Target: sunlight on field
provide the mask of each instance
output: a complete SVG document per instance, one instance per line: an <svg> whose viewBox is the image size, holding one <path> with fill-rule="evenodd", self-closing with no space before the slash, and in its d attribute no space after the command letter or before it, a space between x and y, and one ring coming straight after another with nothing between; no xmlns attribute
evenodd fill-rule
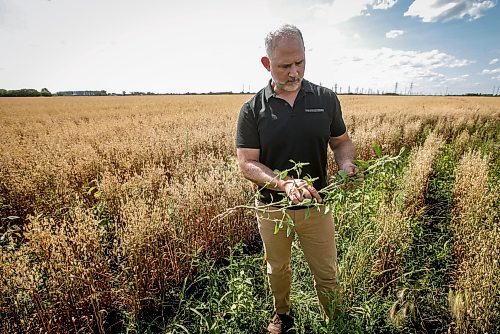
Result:
<svg viewBox="0 0 500 334"><path fill-rule="evenodd" d="M0 293L0 332L112 332L113 321L122 323L120 328L131 327L148 310L160 313L160 299L189 278L200 274L197 260L202 257L217 259L226 256L238 242L251 243L256 239L256 224L252 212L236 211L223 220L213 220L214 216L235 205L247 203L252 196L252 185L241 177L236 164L234 142L236 120L242 103L249 99L249 95L220 96L76 97L0 99L0 232L1 236ZM500 98L470 97L422 97L340 96L345 121L361 159L375 158L372 143L379 142L385 154L395 155L403 146L410 152L405 167L384 181L385 189L377 184L359 196L374 204L355 216L339 215L339 238L349 238L350 242L339 246L340 277L345 295L355 297L355 292L371 285L381 299L391 299L405 274L408 250L416 240L415 229L399 222L423 219L431 190L440 173L452 173L456 164L460 166L453 192L453 177L446 178L451 203L456 206L446 225L453 221L451 229L450 268L445 277L451 291L449 309L443 309L456 332L476 332L493 327L499 316L494 311L495 293L485 293L487 288L499 292L497 259L486 254L498 254L498 213L494 213L498 195L492 185L498 180ZM414 310L419 297L397 301L385 316L395 331L418 327ZM464 253L463 245L484 244L476 250L482 262L474 262L474 255ZM468 180L481 178L481 186L466 198ZM466 168L480 161L478 176ZM333 157L329 155L329 171L334 174ZM482 207L466 207L471 202L486 204ZM470 237L479 223L477 240ZM440 170L447 156L451 162ZM357 236L356 228L369 234ZM364 250L364 259L355 250ZM347 228L349 220L357 223Z"/></svg>

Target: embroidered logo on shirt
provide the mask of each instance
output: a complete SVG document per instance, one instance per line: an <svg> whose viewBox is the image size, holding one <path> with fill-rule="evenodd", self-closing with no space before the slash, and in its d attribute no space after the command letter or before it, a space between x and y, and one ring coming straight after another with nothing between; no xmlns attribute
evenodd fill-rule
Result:
<svg viewBox="0 0 500 334"><path fill-rule="evenodd" d="M308 113L320 113L324 112L324 109L322 108L316 108L312 109L305 109L305 112Z"/></svg>

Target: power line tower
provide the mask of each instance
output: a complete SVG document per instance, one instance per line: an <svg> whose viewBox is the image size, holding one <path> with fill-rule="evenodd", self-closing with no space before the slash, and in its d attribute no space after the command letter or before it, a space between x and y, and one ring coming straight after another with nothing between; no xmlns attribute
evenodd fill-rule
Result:
<svg viewBox="0 0 500 334"><path fill-rule="evenodd" d="M398 84L398 82L396 82L395 85L394 93L397 94Z"/></svg>
<svg viewBox="0 0 500 334"><path fill-rule="evenodd" d="M413 83L414 82L411 82L409 91L409 95L412 95Z"/></svg>

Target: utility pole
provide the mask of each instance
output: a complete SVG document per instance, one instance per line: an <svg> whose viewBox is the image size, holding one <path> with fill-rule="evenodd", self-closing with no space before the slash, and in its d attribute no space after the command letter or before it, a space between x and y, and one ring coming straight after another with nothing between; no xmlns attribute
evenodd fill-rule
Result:
<svg viewBox="0 0 500 334"><path fill-rule="evenodd" d="M335 83L334 88L335 86L334 92L337 93L337 83Z"/></svg>
<svg viewBox="0 0 500 334"><path fill-rule="evenodd" d="M409 95L412 95L413 82L411 82L410 86Z"/></svg>
<svg viewBox="0 0 500 334"><path fill-rule="evenodd" d="M394 93L397 94L398 84L398 82L396 82L395 85Z"/></svg>

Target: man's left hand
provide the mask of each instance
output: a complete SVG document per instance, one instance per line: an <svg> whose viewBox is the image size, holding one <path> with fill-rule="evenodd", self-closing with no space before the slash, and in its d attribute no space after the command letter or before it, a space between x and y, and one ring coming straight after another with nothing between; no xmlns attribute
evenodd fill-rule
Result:
<svg viewBox="0 0 500 334"><path fill-rule="evenodd" d="M339 169L342 170L346 171L348 176L352 176L358 173L358 168L354 163L350 162L345 162L339 166Z"/></svg>
<svg viewBox="0 0 500 334"><path fill-rule="evenodd" d="M352 177L356 175L356 178L347 180L347 182L341 186L343 190L356 188L359 184L363 182L364 178L364 177L363 173L358 173L359 169L358 168L354 163L350 162L346 162L339 166L340 169L345 171L346 172L348 177Z"/></svg>

